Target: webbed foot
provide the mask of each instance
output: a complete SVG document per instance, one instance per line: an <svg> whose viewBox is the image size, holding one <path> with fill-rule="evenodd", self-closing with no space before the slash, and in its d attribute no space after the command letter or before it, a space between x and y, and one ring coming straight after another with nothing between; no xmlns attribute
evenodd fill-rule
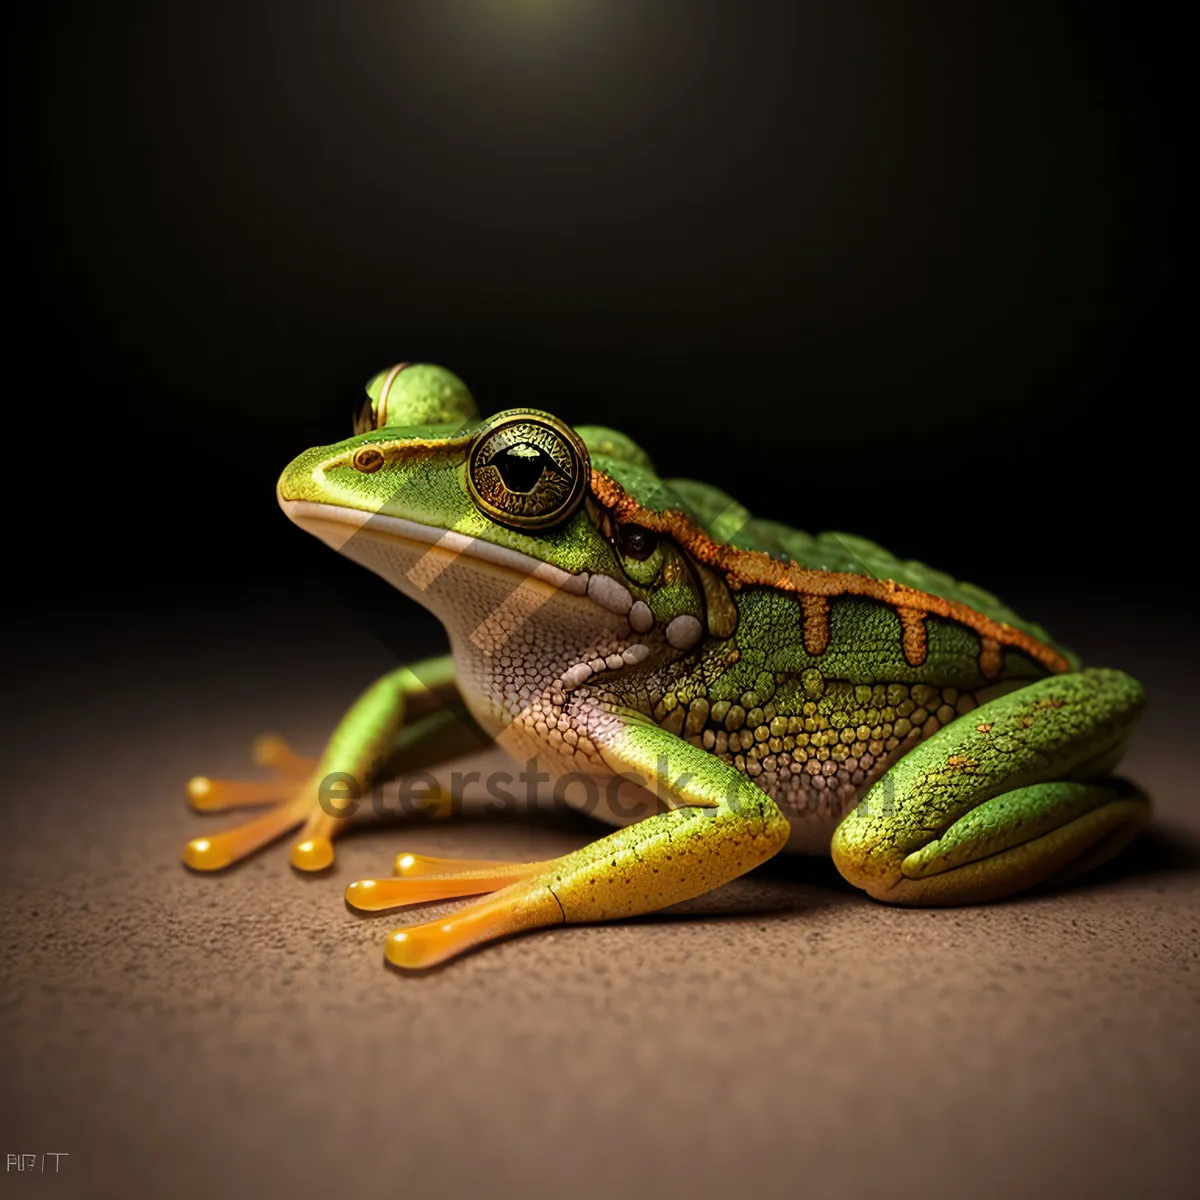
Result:
<svg viewBox="0 0 1200 1200"><path fill-rule="evenodd" d="M305 829L292 851L292 864L302 870L321 870L333 861L332 836L336 819L318 806L317 760L295 754L282 736L271 734L255 739L251 755L259 765L273 769L274 779L245 781L213 779L206 776L195 776L187 783L187 794L192 807L201 812L215 812L273 804L268 813L216 834L191 839L184 851L184 862L194 870L215 871L234 864L303 823Z"/></svg>

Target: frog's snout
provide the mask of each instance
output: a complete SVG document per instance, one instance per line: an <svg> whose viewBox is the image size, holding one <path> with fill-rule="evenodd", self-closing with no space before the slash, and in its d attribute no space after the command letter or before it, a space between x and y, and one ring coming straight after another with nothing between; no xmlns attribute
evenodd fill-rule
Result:
<svg viewBox="0 0 1200 1200"><path fill-rule="evenodd" d="M304 452L291 461L283 471L276 483L276 496L281 506L287 511L286 504L296 501L320 499L323 491L323 465L329 457L329 447L317 447Z"/></svg>
<svg viewBox="0 0 1200 1200"><path fill-rule="evenodd" d="M302 453L285 468L276 483L276 499L289 520L305 531L317 537L331 548L340 552L347 541L368 518L370 514L349 512L331 501L325 481L325 471L332 451L327 447L318 447Z"/></svg>

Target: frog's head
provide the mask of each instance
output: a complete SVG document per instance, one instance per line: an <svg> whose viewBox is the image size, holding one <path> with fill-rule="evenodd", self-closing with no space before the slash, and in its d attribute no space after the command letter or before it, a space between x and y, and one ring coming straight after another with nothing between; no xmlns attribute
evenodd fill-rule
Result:
<svg viewBox="0 0 1200 1200"><path fill-rule="evenodd" d="M422 603L444 622L457 649L468 639L489 655L519 639L514 665L524 666L542 652L558 660L620 643L647 645L651 652L687 649L737 616L704 570L654 521L637 518L685 508L681 499L656 475L645 453L619 432L597 427L572 428L555 416L536 410L516 408L483 421L462 381L438 367L414 364L386 371L370 381L350 439L302 453L284 472L278 484L279 501L290 519Z"/></svg>

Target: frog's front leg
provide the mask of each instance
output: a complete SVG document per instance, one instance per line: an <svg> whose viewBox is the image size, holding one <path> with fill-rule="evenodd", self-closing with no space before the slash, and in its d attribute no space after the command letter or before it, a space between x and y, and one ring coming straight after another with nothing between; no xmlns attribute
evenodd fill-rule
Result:
<svg viewBox="0 0 1200 1200"><path fill-rule="evenodd" d="M1116 670L1093 670L1042 680L986 704L946 726L899 761L873 787L836 830L831 849L836 866L847 879L877 899L899 904L938 905L987 901L1091 868L1112 856L1136 834L1148 817L1149 801L1130 784L1108 777L1145 703L1138 682Z"/></svg>
<svg viewBox="0 0 1200 1200"><path fill-rule="evenodd" d="M428 967L494 938L543 926L593 922L648 913L704 893L748 871L780 850L788 838L789 824L774 802L734 767L662 729L629 715L623 725L595 744L613 773L630 777L656 790L672 810L643 820L561 858L540 863L523 864L443 862L424 860L397 864L401 879L358 882L347 891L350 902L366 910L486 891L494 893L440 920L398 929L387 939L386 956L395 965L408 968Z"/></svg>
<svg viewBox="0 0 1200 1200"><path fill-rule="evenodd" d="M438 720L442 706L456 695L452 659L445 657L398 669L379 679L361 695L339 723L319 760L301 759L291 753L281 739L259 739L255 758L277 770L276 782L230 782L199 777L189 782L188 793L196 809L212 811L278 799L279 803L264 815L221 833L192 839L184 851L184 862L198 870L219 870L240 860L299 825L304 827L292 851L292 864L303 870L321 870L333 861L332 838L346 822L336 814L343 801L320 803L321 783L338 775L351 776L364 793L383 766L396 766L396 745L411 731L409 742L430 740L437 725L437 733L461 734L462 750L473 746L477 733L468 721ZM420 751L420 745L400 748Z"/></svg>

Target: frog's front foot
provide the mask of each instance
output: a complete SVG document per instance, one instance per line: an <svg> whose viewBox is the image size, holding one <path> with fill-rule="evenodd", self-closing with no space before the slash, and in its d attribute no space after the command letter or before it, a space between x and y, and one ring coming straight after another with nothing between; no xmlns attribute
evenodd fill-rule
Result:
<svg viewBox="0 0 1200 1200"><path fill-rule="evenodd" d="M184 863L197 870L210 871L226 868L299 826L304 826L291 852L292 866L305 871L319 871L333 864L333 835L347 824L349 806L322 790L326 780L339 787L355 782L362 793L386 764L400 772L435 760L420 756L439 734L452 733L458 742L447 741L442 750L451 756L459 745L475 747L476 728L460 720L456 709L445 702L454 690L453 664L447 657L392 671L368 686L338 723L319 761L294 755L282 738L275 735L259 738L254 747L255 760L276 772L273 781L238 782L196 777L187 784L192 806L207 812L277 802L268 812L253 820L212 836L196 838L185 848Z"/></svg>
<svg viewBox="0 0 1200 1200"><path fill-rule="evenodd" d="M205 776L194 776L186 786L191 807L206 813L272 804L268 813L217 834L194 838L186 847L183 857L188 867L203 871L221 870L237 862L303 823L304 830L292 850L292 864L300 869L312 871L326 868L333 860L332 838L337 818L321 808L318 798L317 760L295 754L284 739L276 734L257 738L251 750L255 762L274 771L273 779L249 781L216 780Z"/></svg>
<svg viewBox="0 0 1200 1200"><path fill-rule="evenodd" d="M495 892L521 881L544 873L553 867L554 860L523 863L438 858L402 852L394 861L395 878L357 880L348 886L345 895L347 903L361 911L379 911L408 905Z"/></svg>

